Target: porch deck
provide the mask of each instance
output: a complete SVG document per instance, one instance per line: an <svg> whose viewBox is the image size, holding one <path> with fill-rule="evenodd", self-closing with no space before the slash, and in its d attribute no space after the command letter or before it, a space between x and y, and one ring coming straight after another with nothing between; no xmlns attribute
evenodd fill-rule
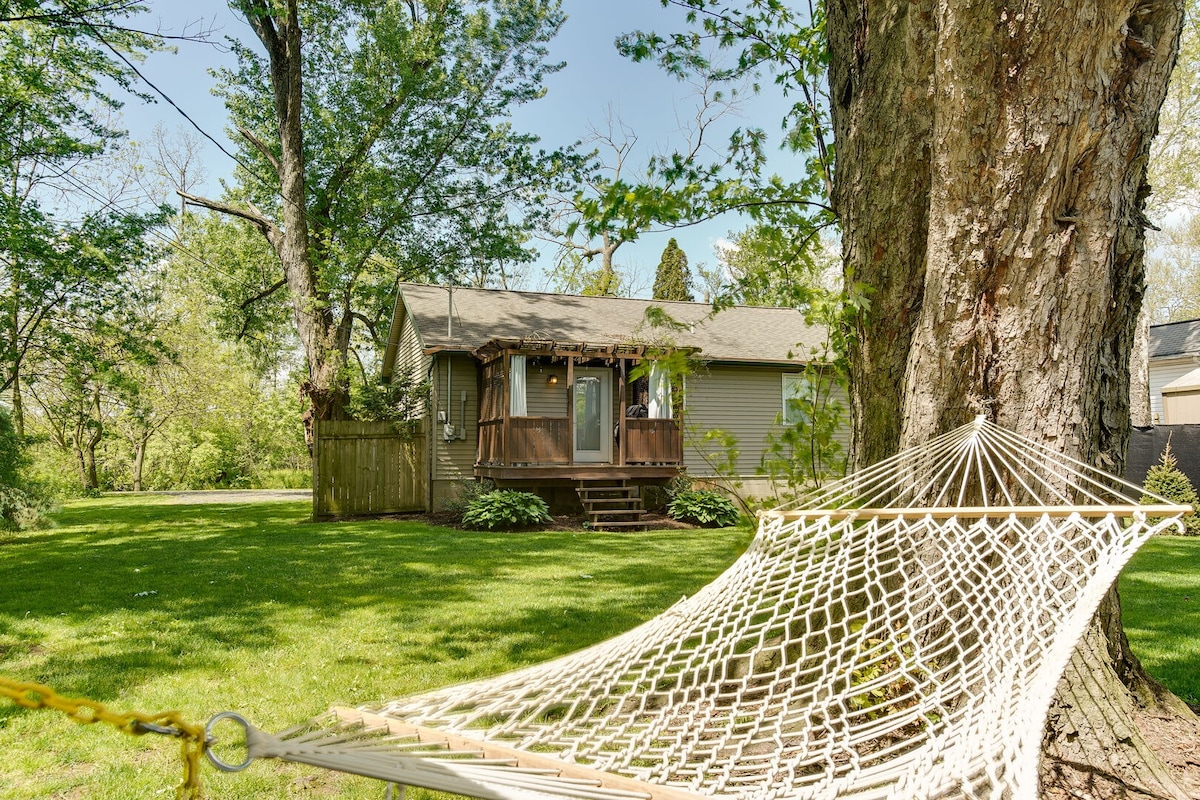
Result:
<svg viewBox="0 0 1200 800"><path fill-rule="evenodd" d="M606 479L640 481L670 480L680 473L680 465L629 465L595 464L572 464L568 465L528 465L514 466L492 465L476 465L473 470L476 478L486 478L507 483L526 481L542 483L551 481L576 482L582 480L597 480Z"/></svg>
<svg viewBox="0 0 1200 800"><path fill-rule="evenodd" d="M479 422L479 452L474 471L476 476L504 480L541 479L593 479L597 478L652 479L671 478L678 474L683 461L682 438L679 424L673 419L626 418L616 426L611 461L598 463L573 460L570 418L566 417L506 417Z"/></svg>
<svg viewBox="0 0 1200 800"><path fill-rule="evenodd" d="M683 466L682 428L671 400L667 373L652 365L651 374L659 374L660 388L653 394L643 385L641 402L630 396L633 389L627 378L632 364L646 358L646 347L635 345L592 346L586 343L493 340L472 352L480 361L480 401L475 476L508 482L615 479L657 481L673 479Z"/></svg>

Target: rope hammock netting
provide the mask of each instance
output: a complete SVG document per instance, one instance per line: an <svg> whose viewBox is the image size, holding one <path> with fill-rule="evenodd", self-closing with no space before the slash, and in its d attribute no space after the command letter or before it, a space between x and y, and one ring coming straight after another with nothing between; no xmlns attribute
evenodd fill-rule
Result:
<svg viewBox="0 0 1200 800"><path fill-rule="evenodd" d="M713 583L632 631L589 648L541 665L368 708L346 709L273 737L228 713L246 731L246 762L222 767L239 770L256 758L271 757L490 800L510 800L735 797L744 800L827 798L1036 797L1039 749L1047 711L1070 654L1121 568L1147 539L1192 510L1158 498L1144 505L1142 489L980 419L760 516L759 533L744 554Z"/></svg>

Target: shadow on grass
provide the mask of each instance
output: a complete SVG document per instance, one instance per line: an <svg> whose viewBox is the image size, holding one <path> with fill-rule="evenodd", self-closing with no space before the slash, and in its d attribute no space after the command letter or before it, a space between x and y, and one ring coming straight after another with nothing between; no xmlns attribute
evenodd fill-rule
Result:
<svg viewBox="0 0 1200 800"><path fill-rule="evenodd" d="M621 633L702 586L733 561L750 538L749 532L667 531L641 534L468 532L403 521L308 522L306 502L194 506L108 498L72 504L57 516L57 528L25 535L0 547L0 673L42 682L104 702L142 682L188 669L218 674L229 659L266 657L277 649L295 644L296 626L351 638L346 620L360 612L384 623L368 635L383 640L398 657L414 664L445 664L492 648L491 659L503 669L543 660ZM348 638L337 657L338 664L370 666L374 657L357 652ZM0 706L0 720L12 710Z"/></svg>

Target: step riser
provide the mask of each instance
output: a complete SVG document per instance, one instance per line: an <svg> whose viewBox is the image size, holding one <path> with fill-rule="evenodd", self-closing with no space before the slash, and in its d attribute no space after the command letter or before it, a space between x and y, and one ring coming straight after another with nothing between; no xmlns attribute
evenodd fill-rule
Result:
<svg viewBox="0 0 1200 800"><path fill-rule="evenodd" d="M639 488L620 485L607 485L605 486L579 486L576 491L591 526L598 528L645 528L645 523L641 520L645 513Z"/></svg>

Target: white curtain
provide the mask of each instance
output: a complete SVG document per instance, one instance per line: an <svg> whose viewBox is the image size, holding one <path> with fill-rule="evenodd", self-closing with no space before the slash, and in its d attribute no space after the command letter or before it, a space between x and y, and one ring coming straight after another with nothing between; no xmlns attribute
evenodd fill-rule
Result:
<svg viewBox="0 0 1200 800"><path fill-rule="evenodd" d="M526 391L526 355L512 355L510 363L510 416L517 417L528 417Z"/></svg>
<svg viewBox="0 0 1200 800"><path fill-rule="evenodd" d="M651 366L649 377L649 393L648 418L668 419L672 417L671 387L669 373L665 365L655 361Z"/></svg>

